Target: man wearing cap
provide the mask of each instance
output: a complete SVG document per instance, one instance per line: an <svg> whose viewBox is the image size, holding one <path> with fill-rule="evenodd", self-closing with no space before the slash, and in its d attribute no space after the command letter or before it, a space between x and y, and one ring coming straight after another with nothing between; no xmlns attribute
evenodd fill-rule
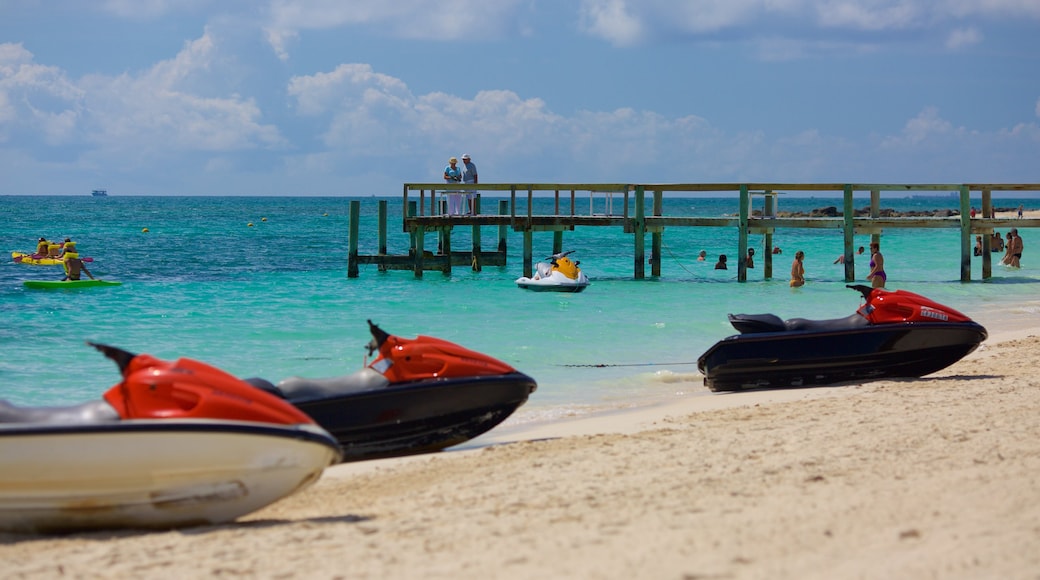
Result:
<svg viewBox="0 0 1040 580"><path fill-rule="evenodd" d="M462 183L476 184L479 183L478 178L477 169L474 163L472 163L469 154L463 154L461 157L463 163L462 172ZM467 192L467 198L469 202L469 213L474 214L473 208L476 191L471 190Z"/></svg>

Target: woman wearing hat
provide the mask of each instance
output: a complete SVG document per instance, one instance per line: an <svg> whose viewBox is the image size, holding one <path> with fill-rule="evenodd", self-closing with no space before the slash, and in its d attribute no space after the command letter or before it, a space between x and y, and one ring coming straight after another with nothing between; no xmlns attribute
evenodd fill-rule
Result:
<svg viewBox="0 0 1040 580"><path fill-rule="evenodd" d="M444 177L445 183L459 183L462 179L462 175L461 171L457 166L458 161L456 157L449 157L449 164L444 171ZM448 193L448 211L449 215L457 215L461 213L461 195Z"/></svg>

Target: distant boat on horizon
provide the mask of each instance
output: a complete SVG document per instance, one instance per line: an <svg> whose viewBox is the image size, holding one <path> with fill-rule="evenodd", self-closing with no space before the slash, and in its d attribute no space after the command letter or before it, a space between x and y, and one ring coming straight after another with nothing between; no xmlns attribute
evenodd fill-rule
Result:
<svg viewBox="0 0 1040 580"><path fill-rule="evenodd" d="M108 190L102 189L93 189L91 195L95 197L99 197L108 196L107 191Z"/></svg>

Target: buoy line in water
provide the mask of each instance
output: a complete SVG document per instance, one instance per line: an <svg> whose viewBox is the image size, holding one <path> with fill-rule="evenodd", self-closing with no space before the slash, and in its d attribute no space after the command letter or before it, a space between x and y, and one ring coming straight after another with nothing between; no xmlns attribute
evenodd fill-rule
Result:
<svg viewBox="0 0 1040 580"><path fill-rule="evenodd" d="M698 363L695 361L693 362L676 362L654 363L608 363L586 364L559 364L554 366L576 368L597 368L620 367L664 366L689 365Z"/></svg>

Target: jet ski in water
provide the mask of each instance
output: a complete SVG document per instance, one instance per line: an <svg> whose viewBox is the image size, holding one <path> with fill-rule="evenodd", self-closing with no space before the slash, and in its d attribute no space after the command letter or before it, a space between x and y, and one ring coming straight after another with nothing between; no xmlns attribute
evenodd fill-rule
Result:
<svg viewBox="0 0 1040 580"><path fill-rule="evenodd" d="M546 258L549 262L540 262L536 264L536 271L533 278L521 277L515 281L519 288L537 291L576 292L582 292L590 283L587 276L578 267L581 262L573 261L566 257L574 251L566 251Z"/></svg>
<svg viewBox="0 0 1040 580"><path fill-rule="evenodd" d="M863 295L865 303L850 317L828 320L789 319L785 321L772 314L729 315L730 322L741 333L719 341L699 358L698 367L711 391L731 391L753 389L805 387L896 378L921 377L949 366L973 351L988 336L986 329L958 311L911 292L876 289L861 285L848 285Z"/></svg>
<svg viewBox="0 0 1040 580"><path fill-rule="evenodd" d="M146 354L136 355L117 348L91 343L119 365L124 380L105 392L102 399L65 407L19 407L0 400L0 530L29 533L121 528L168 528L227 522L268 505L315 482L326 467L340 461L340 451L334 439L295 407L211 366L187 358L168 363Z"/></svg>
<svg viewBox="0 0 1040 580"><path fill-rule="evenodd" d="M373 339L367 346L369 356L378 351L380 356L358 372L340 377L314 379L292 376L274 385L263 378L245 379L252 384L281 396L311 417L334 436L342 447L344 462L438 451L471 439L495 427L522 405L536 388L535 380L501 361L450 342L427 336L408 339L390 335L368 320Z"/></svg>

